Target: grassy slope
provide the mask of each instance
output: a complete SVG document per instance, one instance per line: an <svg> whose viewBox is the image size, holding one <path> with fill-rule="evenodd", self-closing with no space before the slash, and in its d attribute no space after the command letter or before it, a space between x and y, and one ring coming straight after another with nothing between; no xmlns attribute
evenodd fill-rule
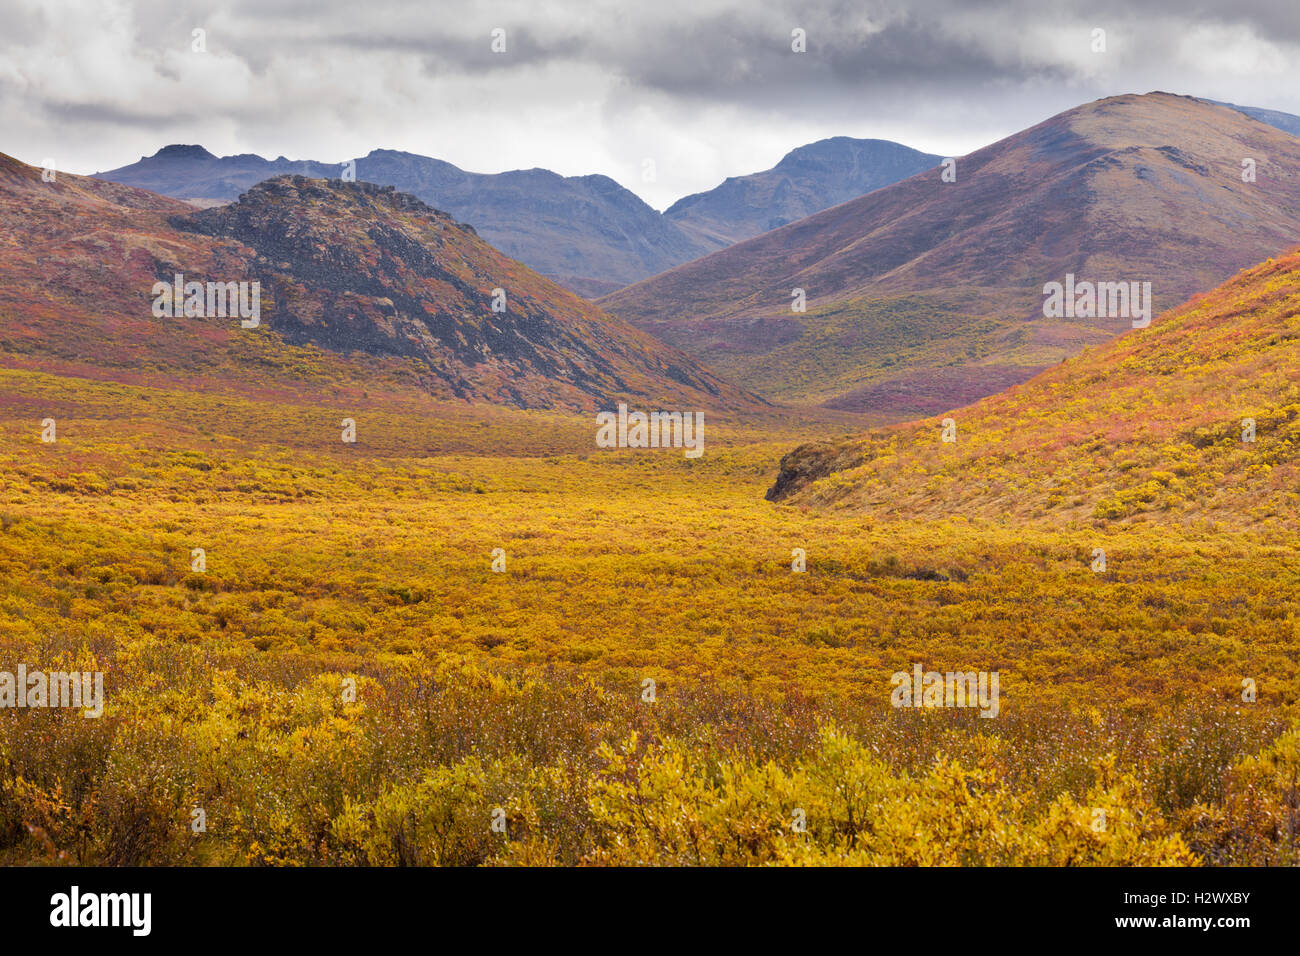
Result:
<svg viewBox="0 0 1300 956"><path fill-rule="evenodd" d="M884 430L826 448L807 449L791 459L839 457L837 472L801 492L799 500L912 518L947 515L1113 521L1120 519L1202 527L1293 527L1300 494L1300 252L1295 252L1246 270L1221 287L1157 318L1149 329L1136 330L1040 375L1030 382L951 413L958 427L958 442L942 444L938 418ZM1245 418L1256 420L1256 442L1240 440Z"/></svg>
<svg viewBox="0 0 1300 956"><path fill-rule="evenodd" d="M103 361L56 332L61 309L51 305L4 329L0 395L0 667L81 667L106 671L107 716L24 710L0 719L0 854L6 862L377 863L400 862L1189 862L1294 862L1294 739L1277 735L1300 712L1295 554L1289 531L1251 520L1094 523L1085 502L1039 522L1004 521L1001 508L942 507L979 489L979 460L927 489L915 465L893 474L896 509L866 513L771 505L763 500L778 454L796 441L845 432L849 417L774 411L707 418L705 457L595 450L590 417L435 401L392 363L358 368L333 354L235 335L183 362L185 342L203 343L202 324L175 324L183 342L100 329L119 350ZM1220 379L1276 337L1253 377L1285 396L1294 260L1220 304L1241 320L1176 354ZM889 675L916 662L935 668L1000 672L1002 716L985 722L968 711L914 712L889 708ZM1099 380L1076 397L1096 427L1173 374L1132 337L1132 390L1112 400ZM1175 408L1213 440L1223 415L1197 392ZM1127 428L1158 427L1134 416L1101 437L1136 458ZM511 839L495 841L484 822L494 806L508 808ZM809 810L808 838L794 838L786 820L792 806ZM1034 475L1031 443L1003 464ZM188 829L192 806L209 811L205 835ZM357 419L357 444L339 441L341 417ZM1109 552L1105 576L1087 570L1096 546ZM792 548L808 550L808 573L790 572ZM58 442L38 440L44 417L57 419ZM193 547L207 550L207 572L188 570ZM1105 834L1090 828L1097 805L1114 821ZM339 697L346 676L359 678L357 703ZM1258 682L1259 702L1241 702L1245 677ZM507 573L490 572L495 547L507 551ZM644 679L658 682L654 706L639 698ZM1171 336L1165 321L1144 336Z"/></svg>

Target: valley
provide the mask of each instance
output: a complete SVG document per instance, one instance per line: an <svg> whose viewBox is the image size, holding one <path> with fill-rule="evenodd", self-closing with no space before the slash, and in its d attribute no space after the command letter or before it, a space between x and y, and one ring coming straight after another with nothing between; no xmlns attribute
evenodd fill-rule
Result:
<svg viewBox="0 0 1300 956"><path fill-rule="evenodd" d="M1286 728L1300 706L1294 534L1281 525L1183 518L1008 517L981 507L931 505L919 521L911 493L859 511L765 502L777 458L812 435L834 441L848 423L803 417L710 415L707 452L694 460L673 449L597 449L595 416L434 401L416 394L208 392L43 373L7 365L0 377L0 646L39 667L104 671L104 717L20 712L2 724L0 810L10 862L263 864L564 863L1295 863L1296 848L1283 827L1300 739ZM999 712L891 708L891 675L917 667L999 673ZM479 824L495 806L506 812L508 839ZM356 443L339 442L341 415L356 419ZM58 419L58 441L41 443L42 417ZM204 834L186 826L195 805L208 815ZM1092 829L1095 807L1112 815L1108 832ZM1089 567L1098 546L1108 554L1105 575ZM806 810L808 832L791 829L793 809ZM806 551L806 571L792 571L793 549ZM194 547L207 554L201 574L190 566Z"/></svg>
<svg viewBox="0 0 1300 956"><path fill-rule="evenodd" d="M959 213L920 175L764 233L592 304L494 248L472 226L391 187L280 174L206 210L141 189L0 161L0 652L32 672L102 674L102 713L16 708L0 721L0 859L11 865L1297 865L1300 861L1300 606L1296 539L1300 253L1293 244L1292 140L1228 109L1158 93L1089 105L958 162L986 191ZM1217 162L1245 142L1281 187L1267 196L1223 184L1212 206L1241 229L1217 234L1201 208L1142 233L1146 212L1207 187L1201 158L1128 142L1136 117L1158 130L1200 122ZM1044 316L1045 282L1119 282L1153 273L1147 316ZM156 307L182 277L258 286L257 320ZM1055 200L1106 181L1138 205L1091 203L1082 224ZM789 320L763 302L787 303L793 281L808 282L810 312ZM944 703L943 683L974 688L977 707ZM1030 202L1013 175L1033 177Z"/></svg>

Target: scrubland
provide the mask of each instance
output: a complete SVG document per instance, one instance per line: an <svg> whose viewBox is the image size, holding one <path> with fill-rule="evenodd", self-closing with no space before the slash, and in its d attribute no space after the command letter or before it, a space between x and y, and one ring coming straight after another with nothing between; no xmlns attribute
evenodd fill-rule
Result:
<svg viewBox="0 0 1300 956"><path fill-rule="evenodd" d="M704 457L688 461L679 450L597 451L592 420L572 414L356 400L330 408L271 397L116 384L10 369L0 374L0 668L103 670L106 713L97 720L59 709L0 711L0 853L6 863L183 864L1294 864L1300 861L1300 665L1294 541L1265 525L1119 520L1010 520L958 510L918 518L888 502L846 513L765 502L779 456L812 433L844 430L823 420L708 421ZM1001 711L990 720L969 709L903 710L890 706L890 676L918 664L937 671L997 671ZM342 417L356 418L357 443L340 442ZM43 418L56 418L57 441L40 441ZM1090 570L1094 548L1107 550L1106 573ZM806 550L807 572L791 571L793 548ZM190 570L194 548L205 550L206 570Z"/></svg>

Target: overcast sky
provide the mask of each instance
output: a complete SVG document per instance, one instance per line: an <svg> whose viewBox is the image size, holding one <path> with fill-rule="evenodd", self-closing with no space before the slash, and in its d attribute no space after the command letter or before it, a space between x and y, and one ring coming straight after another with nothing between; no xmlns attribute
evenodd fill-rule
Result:
<svg viewBox="0 0 1300 956"><path fill-rule="evenodd" d="M398 3L381 0L244 0L195 4L182 0L0 0L0 152L82 174L127 165L169 143L197 143L220 155L245 152L337 162L381 146L431 155L481 173L540 166L568 175L604 172L661 209L683 195L713 187L725 177L769 168L794 146L835 135L889 139L942 155L960 155L1082 102L1119 93L1162 90L1300 113L1300 2L1296 0L1153 0L920 1L613 0ZM806 53L791 52L793 29L806 30ZM506 52L492 53L492 31L504 29ZM193 30L205 30L207 52L193 52ZM1093 52L1093 30L1105 30L1105 53Z"/></svg>

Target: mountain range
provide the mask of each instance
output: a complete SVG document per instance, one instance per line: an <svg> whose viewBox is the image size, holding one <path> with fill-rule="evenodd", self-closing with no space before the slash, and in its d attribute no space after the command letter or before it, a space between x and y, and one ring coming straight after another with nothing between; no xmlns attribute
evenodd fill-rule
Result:
<svg viewBox="0 0 1300 956"><path fill-rule="evenodd" d="M835 137L795 149L770 170L727 180L711 191L684 198L662 215L606 175L564 177L543 168L488 174L469 173L441 160L380 148L354 161L356 180L396 187L469 224L497 248L582 295L607 293L768 229L893 182L933 165L939 158L887 141ZM218 157L198 145L170 145L138 162L94 176L207 206L233 200L260 181L282 174L339 179L346 164L263 158L252 154Z"/></svg>
<svg viewBox="0 0 1300 956"><path fill-rule="evenodd" d="M1300 240L1300 140L1234 110L1190 97L1153 93L1107 98L1072 109L955 161L950 182L938 167L737 244L599 299L609 311L698 357L724 375L776 400L814 403L905 419L956 407L1016 383L1132 326L1132 316L1047 317L1044 290L1051 282L1149 282L1154 312L1172 306ZM793 310L802 295L807 311Z"/></svg>
<svg viewBox="0 0 1300 956"><path fill-rule="evenodd" d="M0 346L58 357L139 368L150 349L174 368L215 367L213 336L232 349L228 325L161 330L138 314L142 280L185 272L259 280L268 303L268 327L284 347L316 349L335 358L368 352L436 394L529 407L600 407L622 397L748 406L760 401L727 379L772 399L901 421L961 406L1022 381L1132 326L1131 316L1060 316L1044 312L1045 283L1150 282L1152 312L1176 305L1248 265L1290 247L1300 235L1300 141L1252 118L1259 111L1155 92L1090 102L950 163L883 141L832 139L793 151L773 170L735 179L677 203L661 216L605 177L565 178L540 170L480 177L424 157L378 150L357 162L358 182L343 182L332 164L215 156L197 146L174 146L121 171L44 183L36 169L5 158L8 303L28 316L6 332ZM513 239L556 250L543 224L603 217L573 193L650 213L660 233L728 247L588 303L494 249L473 225L394 188L370 184L370 176L410 180L476 207L505 233L521 209L546 210L534 234ZM62 297L76 336L47 335L47 303ZM44 289L31 249L72 283L74 292ZM86 314L89 282L102 282L103 314ZM144 182L185 202L115 184L117 178ZM805 209L869 190L807 216ZM807 300L806 312L791 310L792 291ZM915 163L924 171L885 186ZM321 174L274 173L287 165ZM124 326L138 333L124 339L109 331ZM492 311L497 290L509 305Z"/></svg>
<svg viewBox="0 0 1300 956"><path fill-rule="evenodd" d="M1233 109L1259 121L1295 136L1300 136L1300 116L1276 110L1244 106L1220 101L1208 100L1210 102Z"/></svg>

